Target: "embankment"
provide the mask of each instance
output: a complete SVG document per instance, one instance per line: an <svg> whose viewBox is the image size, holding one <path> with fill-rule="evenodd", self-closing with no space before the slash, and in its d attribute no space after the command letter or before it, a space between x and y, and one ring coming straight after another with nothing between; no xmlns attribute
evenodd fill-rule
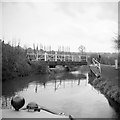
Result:
<svg viewBox="0 0 120 120"><path fill-rule="evenodd" d="M115 101L116 102L120 105L120 91L119 87L120 87L119 85L118 72L120 72L119 70L114 70L116 69L110 66L102 66L102 73L101 77L97 78L95 76L92 72L91 70L89 73L89 83L93 86L103 94L108 97Z"/></svg>

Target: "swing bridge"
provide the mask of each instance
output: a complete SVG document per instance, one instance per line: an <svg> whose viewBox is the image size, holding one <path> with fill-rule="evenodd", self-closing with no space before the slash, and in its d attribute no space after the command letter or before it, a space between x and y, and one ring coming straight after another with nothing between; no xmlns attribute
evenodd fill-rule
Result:
<svg viewBox="0 0 120 120"><path fill-rule="evenodd" d="M43 52L31 53L27 53L27 57L30 61L39 62L42 64L46 63L47 64L50 66L63 65L63 66L68 65L66 66L71 65L79 66L83 65L87 65L87 56L86 54L74 53L68 52L70 53L62 52L55 51L54 53L50 52Z"/></svg>

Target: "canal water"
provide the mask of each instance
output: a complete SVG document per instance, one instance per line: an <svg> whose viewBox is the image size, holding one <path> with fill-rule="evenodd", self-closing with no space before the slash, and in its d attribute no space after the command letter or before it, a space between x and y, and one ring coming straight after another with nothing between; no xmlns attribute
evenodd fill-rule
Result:
<svg viewBox="0 0 120 120"><path fill-rule="evenodd" d="M2 91L2 95L4 95L0 98L2 99L2 109L11 109L10 101L12 96L16 95L20 95L24 97L26 102L25 106L30 102L34 101L40 105L45 107L53 111L60 113L62 112L68 115L70 114L74 116L76 118L115 118L117 115L114 109L110 106L108 101L105 97L105 96L95 89L89 84L88 83L88 71L83 71L79 70L79 71L70 72L60 73L53 75L32 75L28 77L18 78L16 79L3 82L2 87L3 87Z"/></svg>

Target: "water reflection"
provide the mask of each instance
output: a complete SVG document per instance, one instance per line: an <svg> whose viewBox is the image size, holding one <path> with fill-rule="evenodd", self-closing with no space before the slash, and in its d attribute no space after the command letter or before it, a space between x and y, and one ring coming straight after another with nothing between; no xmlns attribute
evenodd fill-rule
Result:
<svg viewBox="0 0 120 120"><path fill-rule="evenodd" d="M52 83L53 81L55 85L55 89L56 91L64 80L68 80L72 82L71 80L78 80L78 86L80 83L80 79L85 78L85 75L82 75L80 74L76 76L74 74L70 73L60 73L58 74L53 75L55 76L47 75L37 75L29 77L19 78L16 79L3 82L2 87L2 95L5 96L9 97L14 96L16 92L21 91L24 89L29 87L29 83L34 82L35 82L36 86L35 84L35 92L37 93L38 86L39 84L44 86L44 88L46 88L46 84L50 82L51 81ZM59 80L59 85L58 83Z"/></svg>
<svg viewBox="0 0 120 120"><path fill-rule="evenodd" d="M26 104L29 102L34 101L43 106L47 107L47 108L57 112L63 112L66 114L70 114L76 117L82 117L82 118L86 117L90 118L91 117L101 117L101 113L103 115L102 117L110 118L115 116L116 115L114 110L109 106L108 102L104 96L96 91L92 86L88 84L88 74L80 71L74 71L76 72L66 73L60 73L52 75L38 75L27 77L11 80L13 81L7 81L3 83L3 97L2 95L3 100L3 104L4 108L10 108L10 98L16 94L22 95L25 99L26 100Z"/></svg>

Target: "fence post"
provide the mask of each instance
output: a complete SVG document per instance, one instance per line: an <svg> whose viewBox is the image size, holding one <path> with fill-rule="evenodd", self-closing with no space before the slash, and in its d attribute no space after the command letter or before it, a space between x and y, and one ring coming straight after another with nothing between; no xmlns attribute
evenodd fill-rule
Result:
<svg viewBox="0 0 120 120"><path fill-rule="evenodd" d="M115 69L118 69L118 61L119 60L115 59Z"/></svg>
<svg viewBox="0 0 120 120"><path fill-rule="evenodd" d="M99 62L99 68L101 74L101 64Z"/></svg>
<svg viewBox="0 0 120 120"><path fill-rule="evenodd" d="M72 56L72 62L73 60L73 54Z"/></svg>
<svg viewBox="0 0 120 120"><path fill-rule="evenodd" d="M38 61L38 51L36 54L36 61Z"/></svg>
<svg viewBox="0 0 120 120"><path fill-rule="evenodd" d="M86 63L88 59L87 55L86 54Z"/></svg>
<svg viewBox="0 0 120 120"><path fill-rule="evenodd" d="M47 53L45 51L45 61L47 61Z"/></svg>
<svg viewBox="0 0 120 120"><path fill-rule="evenodd" d="M79 63L81 60L81 56L79 56Z"/></svg>
<svg viewBox="0 0 120 120"><path fill-rule="evenodd" d="M55 53L55 61L57 61L57 50Z"/></svg>
<svg viewBox="0 0 120 120"><path fill-rule="evenodd" d="M64 55L64 62L65 60L65 53Z"/></svg>

